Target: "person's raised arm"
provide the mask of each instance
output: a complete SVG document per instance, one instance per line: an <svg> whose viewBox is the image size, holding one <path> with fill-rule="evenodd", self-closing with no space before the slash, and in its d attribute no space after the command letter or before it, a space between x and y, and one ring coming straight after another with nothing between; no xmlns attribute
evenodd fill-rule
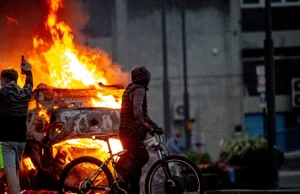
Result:
<svg viewBox="0 0 300 194"><path fill-rule="evenodd" d="M30 65L27 61L25 64L26 65L21 65L22 73L26 75L26 78L25 83L23 87L24 90L28 90L30 94L32 92L33 86L33 81L32 68L31 63Z"/></svg>

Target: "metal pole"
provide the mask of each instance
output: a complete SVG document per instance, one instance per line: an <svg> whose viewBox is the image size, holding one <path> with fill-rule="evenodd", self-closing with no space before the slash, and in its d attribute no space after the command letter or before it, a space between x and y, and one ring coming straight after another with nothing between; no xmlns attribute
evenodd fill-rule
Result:
<svg viewBox="0 0 300 194"><path fill-rule="evenodd" d="M267 111L265 107L264 107L262 111L263 117L263 124L264 136L266 140L268 138L267 133L268 135L267 130Z"/></svg>
<svg viewBox="0 0 300 194"><path fill-rule="evenodd" d="M267 135L268 139L269 157L269 183L268 185L270 189L274 189L278 188L278 174L277 147L276 126L275 103L275 84L274 65L274 61L273 57L274 53L273 47L272 30L272 19L271 4L271 0L265 0L266 27L265 34L265 39L264 43L265 49L265 56L266 78L266 86L267 108Z"/></svg>
<svg viewBox="0 0 300 194"><path fill-rule="evenodd" d="M186 25L185 20L186 22L185 15L186 8L185 4L185 0L181 0L181 8L182 34L182 41L183 67L184 88L184 118L186 138L186 147L189 151L191 147L191 129L189 129L190 116L189 113L189 99L187 75L187 67L186 40Z"/></svg>
<svg viewBox="0 0 300 194"><path fill-rule="evenodd" d="M168 64L167 57L168 53L167 52L167 43L166 24L166 0L161 0L161 13L162 33L162 44L163 72L163 92L164 112L164 125L165 131L169 134L171 134L170 115L170 95L169 88L168 73L168 69L167 62Z"/></svg>

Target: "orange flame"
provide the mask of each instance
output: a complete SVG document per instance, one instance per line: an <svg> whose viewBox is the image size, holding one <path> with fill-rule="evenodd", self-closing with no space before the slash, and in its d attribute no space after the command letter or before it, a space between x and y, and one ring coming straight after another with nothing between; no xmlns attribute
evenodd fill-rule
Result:
<svg viewBox="0 0 300 194"><path fill-rule="evenodd" d="M63 21L59 21L57 14L59 9L63 8L63 0L47 0L50 10L45 25L51 36L52 42L50 43L38 36L33 37L33 45L34 49L29 59L29 60L34 66L37 72L34 74L38 76L37 80L42 81L47 84L59 88L85 88L89 87L100 88L97 83L101 82L104 84L114 84L118 79L122 81L122 77L114 76L114 72L122 76L128 77L127 74L121 72L119 67L113 64L108 54L102 51L89 48L82 47L75 44L72 29ZM97 107L121 108L121 96L106 96L100 93L98 95L98 99L91 99L92 104Z"/></svg>
<svg viewBox="0 0 300 194"><path fill-rule="evenodd" d="M53 145L53 157L55 157L58 152L65 152L66 154L65 159L65 163L67 164L74 159L80 156L85 155L93 156L103 161L104 161L109 158L108 150L108 146L106 142L102 140L100 140L89 138L78 138L80 139L75 139L67 140L63 142ZM120 140L111 138L110 140L109 138L109 143L111 147L112 153L114 154L123 150L122 144L121 144ZM80 149L85 151L85 153L80 153L80 151L74 152L69 151L72 150L77 149L75 148Z"/></svg>
<svg viewBox="0 0 300 194"><path fill-rule="evenodd" d="M26 167L27 167L28 170L35 170L36 169L34 165L29 157L27 157L23 159L24 162Z"/></svg>
<svg viewBox="0 0 300 194"><path fill-rule="evenodd" d="M47 110L43 109L41 109L38 113L40 117L44 117L47 122L50 122L50 117L47 113Z"/></svg>

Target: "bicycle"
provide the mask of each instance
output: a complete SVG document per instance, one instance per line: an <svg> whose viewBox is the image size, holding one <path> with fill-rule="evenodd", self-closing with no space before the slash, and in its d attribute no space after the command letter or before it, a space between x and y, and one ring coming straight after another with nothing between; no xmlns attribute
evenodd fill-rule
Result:
<svg viewBox="0 0 300 194"><path fill-rule="evenodd" d="M160 136L157 135L155 130L151 130L149 133L152 137L143 142L147 149L153 148L157 153L159 158L150 168L146 176L145 183L145 193L150 194L154 193L181 194L186 192L191 193L204 194L204 184L202 172L191 160L183 156L173 155L167 156L163 150L164 143ZM123 150L117 153L113 154L112 153L109 141L110 138L118 137L118 135L109 135L104 138L100 136L94 138L104 140L108 146L108 152L110 156L105 162L103 162L93 157L80 157L70 162L63 170L60 177L59 190L59 194L68 193L68 191L80 194L91 193L128 194L123 188L127 186L118 173L115 168L116 161L114 156L120 156L128 150ZM88 163L96 165L96 169L91 171L91 172L84 180L75 182L79 184L78 186L72 187L65 184L67 176L76 166L84 163ZM155 178L157 178L160 185L161 192L155 189ZM86 172L86 170L91 169L86 164L84 170L80 169L80 173ZM114 177L108 167L111 162L114 173ZM161 170L162 174L155 174ZM196 188L190 188L192 187L199 186ZM190 174L194 172L194 176ZM75 175L77 179L79 176Z"/></svg>

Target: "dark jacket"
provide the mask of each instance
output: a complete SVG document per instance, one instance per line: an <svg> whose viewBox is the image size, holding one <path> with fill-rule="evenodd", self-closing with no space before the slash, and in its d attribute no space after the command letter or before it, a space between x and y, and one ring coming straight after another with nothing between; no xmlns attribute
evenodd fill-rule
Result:
<svg viewBox="0 0 300 194"><path fill-rule="evenodd" d="M124 92L122 97L121 118L121 122L119 132L121 137L127 135L138 134L143 140L146 135L147 131L143 130L141 126L144 122L154 127L156 123L152 121L148 115L147 104L147 97L146 93L148 89L148 86L151 76L147 69L143 74L139 73L132 75L132 83L129 84Z"/></svg>
<svg viewBox="0 0 300 194"><path fill-rule="evenodd" d="M26 79L24 87L20 88L17 84L13 83L8 84L2 83L2 87L0 90L0 141L5 141L26 142L26 134L27 128L26 124L28 107L29 100L31 99L33 84L32 72L26 72Z"/></svg>

